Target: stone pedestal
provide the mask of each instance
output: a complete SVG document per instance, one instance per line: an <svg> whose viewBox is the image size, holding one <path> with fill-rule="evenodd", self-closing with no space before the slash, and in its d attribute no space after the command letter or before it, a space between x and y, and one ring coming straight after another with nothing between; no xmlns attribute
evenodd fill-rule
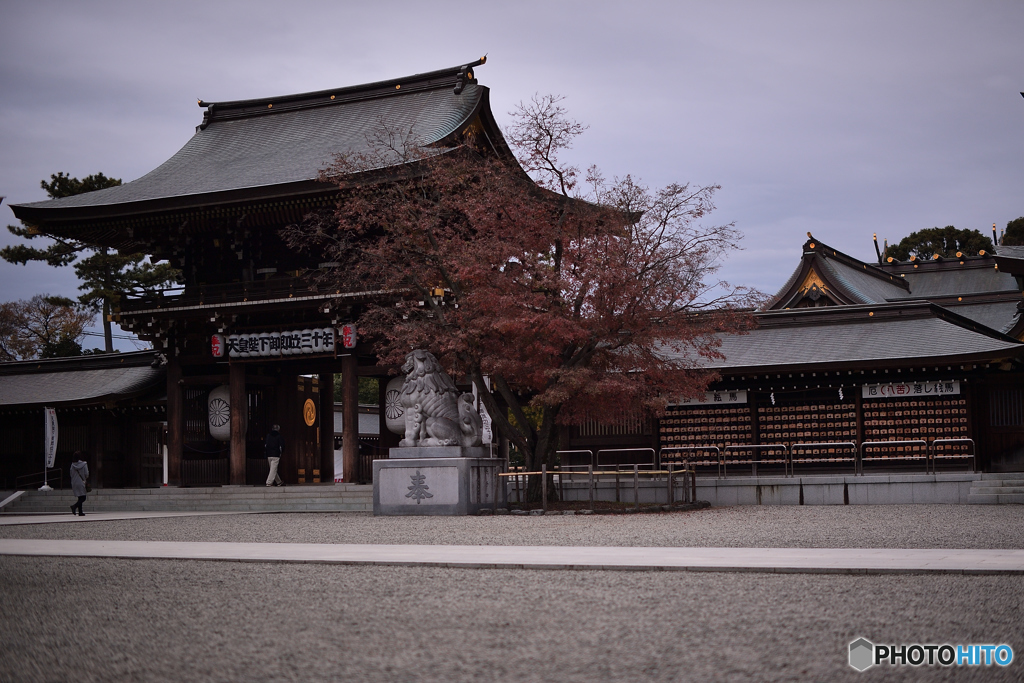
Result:
<svg viewBox="0 0 1024 683"><path fill-rule="evenodd" d="M484 451L485 449L462 449L454 448L425 448L391 449L391 459L373 461L373 515L463 515L476 514L480 509L506 506L504 482L497 476L503 469L503 460L496 458L436 456L432 457L409 457L405 454L396 457L394 451Z"/></svg>
<svg viewBox="0 0 1024 683"><path fill-rule="evenodd" d="M394 459L435 458L457 458L461 457L482 458L486 459L490 457L489 449L485 447L471 447L449 446L431 447L418 446L414 447L401 447L389 449L389 458Z"/></svg>

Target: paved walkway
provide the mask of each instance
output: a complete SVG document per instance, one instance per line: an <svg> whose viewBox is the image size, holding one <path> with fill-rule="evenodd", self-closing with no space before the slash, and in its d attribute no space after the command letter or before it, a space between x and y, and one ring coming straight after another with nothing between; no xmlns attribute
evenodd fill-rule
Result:
<svg viewBox="0 0 1024 683"><path fill-rule="evenodd" d="M858 549L630 547L405 545L262 543L0 539L0 555L202 560L369 565L498 568L713 571L738 572L881 574L904 573L998 574L1024 574L1024 550Z"/></svg>
<svg viewBox="0 0 1024 683"><path fill-rule="evenodd" d="M40 513L18 514L5 513L0 515L0 526L60 523L83 523L101 521L141 519L177 517L188 517L218 515L254 514L262 511L187 511L183 512L167 511L130 511L128 512L105 512L87 513L84 517L73 515L69 513Z"/></svg>

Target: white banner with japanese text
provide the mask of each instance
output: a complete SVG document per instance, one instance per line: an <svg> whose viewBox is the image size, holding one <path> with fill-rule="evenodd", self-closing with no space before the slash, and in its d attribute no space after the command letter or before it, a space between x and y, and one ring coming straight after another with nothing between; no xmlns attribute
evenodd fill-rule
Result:
<svg viewBox="0 0 1024 683"><path fill-rule="evenodd" d="M44 412L45 426L44 430L45 446L45 468L51 468L54 466L58 440L58 423L55 410L54 408L44 408Z"/></svg>
<svg viewBox="0 0 1024 683"><path fill-rule="evenodd" d="M958 380L912 382L866 385L862 385L862 398L923 398L944 395L957 395L961 393L960 384Z"/></svg>
<svg viewBox="0 0 1024 683"><path fill-rule="evenodd" d="M747 390L734 390L732 391L706 391L703 399L699 398L695 399L682 399L678 401L678 405L703 405L726 404L747 404Z"/></svg>

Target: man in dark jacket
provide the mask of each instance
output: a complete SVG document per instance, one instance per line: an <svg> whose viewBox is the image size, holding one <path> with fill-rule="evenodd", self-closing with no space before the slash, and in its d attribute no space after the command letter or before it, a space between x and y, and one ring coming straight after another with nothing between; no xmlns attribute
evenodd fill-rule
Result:
<svg viewBox="0 0 1024 683"><path fill-rule="evenodd" d="M284 483L278 473L278 469L281 457L283 453L284 442L279 430L280 426L275 424L265 440L266 456L267 456L270 468L266 486L284 486Z"/></svg>
<svg viewBox="0 0 1024 683"><path fill-rule="evenodd" d="M82 510L82 505L86 499L86 481L89 475L88 467L86 463L82 458L82 452L77 450L74 454L74 461L71 466L70 475L73 495L77 496L77 502L71 506L71 511L73 515L85 516Z"/></svg>

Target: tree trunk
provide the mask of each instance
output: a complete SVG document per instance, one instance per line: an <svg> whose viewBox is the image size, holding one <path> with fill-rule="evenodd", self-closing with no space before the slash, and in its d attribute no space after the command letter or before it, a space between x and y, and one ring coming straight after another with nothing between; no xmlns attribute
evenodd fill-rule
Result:
<svg viewBox="0 0 1024 683"><path fill-rule="evenodd" d="M542 464L547 466L548 476L544 484L547 488L547 501L558 501L558 493L554 483L552 470L559 445L556 419L560 408L547 406L543 408L541 425L537 433L536 447L533 453L526 454L528 459L533 463L528 465L528 471L540 471ZM535 476L530 478L530 484L527 491L527 500L532 503L541 501L542 493L540 477Z"/></svg>
<svg viewBox="0 0 1024 683"><path fill-rule="evenodd" d="M525 470L535 472L540 470L542 464L546 464L550 472L558 446L558 429L556 422L560 407L543 407L541 428L534 431L515 395L500 375L491 375L494 386L505 402L507 410L500 410L493 396L488 389L478 366L471 365L467 373L476 385L480 396L492 419L493 424L498 433L508 439L523 453ZM527 489L527 502L537 502L541 500L540 478L534 474L530 479ZM557 500L557 493L553 483L553 474L548 474L548 501ZM508 411L515 416L516 427L508 420Z"/></svg>
<svg viewBox="0 0 1024 683"><path fill-rule="evenodd" d="M113 353L112 334L112 325L110 319L111 310L109 300L105 298L103 300L102 317L104 333L105 349L106 353Z"/></svg>

